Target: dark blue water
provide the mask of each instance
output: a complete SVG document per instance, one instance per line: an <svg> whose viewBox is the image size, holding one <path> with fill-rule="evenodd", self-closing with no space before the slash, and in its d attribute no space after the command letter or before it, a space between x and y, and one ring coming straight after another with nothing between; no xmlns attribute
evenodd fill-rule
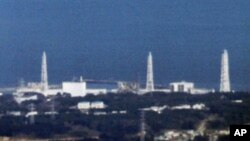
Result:
<svg viewBox="0 0 250 141"><path fill-rule="evenodd" d="M139 79L141 82L145 82L146 68L146 58L149 51L152 51L154 59L155 82L161 84L168 84L169 82L182 80L193 81L199 86L211 88L218 88L220 71L220 56L224 48L228 48L230 60L232 86L236 90L250 90L250 0L244 0L161 0L157 1L139 0L104 1L102 0L76 0L72 1L56 0L28 0L18 1L0 0L0 86L9 86L16 85L19 79L23 78L27 81L39 81L40 77L40 69L41 55L43 50L47 50L50 83L58 83L64 80L70 80L74 77L82 75L86 78L95 79L122 80L135 81Z"/></svg>
<svg viewBox="0 0 250 141"><path fill-rule="evenodd" d="M103 83L87 83L87 88L92 89L107 89L109 91L115 89L117 89L117 84L113 83L105 83L107 84Z"/></svg>

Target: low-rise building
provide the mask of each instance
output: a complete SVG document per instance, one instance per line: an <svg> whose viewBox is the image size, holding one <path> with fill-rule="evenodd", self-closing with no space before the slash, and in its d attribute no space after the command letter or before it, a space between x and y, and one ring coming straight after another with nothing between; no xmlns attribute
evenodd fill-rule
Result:
<svg viewBox="0 0 250 141"><path fill-rule="evenodd" d="M243 100L232 100L232 103L243 103Z"/></svg>
<svg viewBox="0 0 250 141"><path fill-rule="evenodd" d="M80 110L87 110L91 108L91 103L89 102L80 102L77 104L77 108Z"/></svg>
<svg viewBox="0 0 250 141"><path fill-rule="evenodd" d="M104 109L105 107L105 106L104 102L100 101L94 101L96 102L91 102L91 109Z"/></svg>
<svg viewBox="0 0 250 141"><path fill-rule="evenodd" d="M90 102L88 101L83 101L85 102L80 102L77 104L77 108L80 110L84 110L95 109L103 109L107 106L103 103L105 102L99 101Z"/></svg>
<svg viewBox="0 0 250 141"><path fill-rule="evenodd" d="M166 131L161 135L155 137L154 140L155 141L189 141L194 139L198 134L199 133L197 133L193 130L170 130Z"/></svg>
<svg viewBox="0 0 250 141"><path fill-rule="evenodd" d="M192 108L191 105L185 104L184 105L174 106L170 109L175 110L187 109L191 109Z"/></svg>
<svg viewBox="0 0 250 141"><path fill-rule="evenodd" d="M201 103L198 103L193 105L185 104L171 107L170 109L175 110L190 110L188 109L193 110L207 110L208 109L205 104Z"/></svg>
<svg viewBox="0 0 250 141"><path fill-rule="evenodd" d="M17 116L21 116L22 114L22 112L20 111L11 111L6 113L8 114L6 115Z"/></svg>
<svg viewBox="0 0 250 141"><path fill-rule="evenodd" d="M198 104L194 104L192 107L192 109L197 110L201 110L206 109L206 105L202 103Z"/></svg>

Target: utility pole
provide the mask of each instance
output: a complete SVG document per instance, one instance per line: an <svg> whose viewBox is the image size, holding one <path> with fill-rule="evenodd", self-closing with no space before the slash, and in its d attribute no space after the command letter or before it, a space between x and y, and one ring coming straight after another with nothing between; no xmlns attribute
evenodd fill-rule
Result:
<svg viewBox="0 0 250 141"><path fill-rule="evenodd" d="M30 124L34 124L35 122L35 114L34 116L35 107L33 103L30 105L30 114L29 118Z"/></svg>
<svg viewBox="0 0 250 141"><path fill-rule="evenodd" d="M51 107L51 119L54 120L55 118L55 107L54 98L52 98Z"/></svg>
<svg viewBox="0 0 250 141"><path fill-rule="evenodd" d="M146 132L145 121L145 112L142 108L140 118L140 129L141 127L140 132L140 141L145 141Z"/></svg>

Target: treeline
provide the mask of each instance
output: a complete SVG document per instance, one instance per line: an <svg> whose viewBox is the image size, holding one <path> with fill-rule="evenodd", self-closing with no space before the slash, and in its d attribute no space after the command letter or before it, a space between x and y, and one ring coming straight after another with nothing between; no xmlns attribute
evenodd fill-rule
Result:
<svg viewBox="0 0 250 141"><path fill-rule="evenodd" d="M148 140L152 140L155 135L164 130L171 129L197 129L201 121L212 115L216 115L217 119L208 122L208 129L223 129L228 128L230 124L247 124L250 120L250 94L241 92L237 93L229 94L213 93L205 95L193 95L182 93L165 94L165 93L156 92L143 95L138 95L130 93L118 94L110 93L106 95L100 95L96 96L92 95L88 95L85 97L71 97L68 95L59 95L52 97L49 102L46 98L41 98L36 101L28 101L21 104L16 103L11 95L5 95L0 97L0 110L1 114L0 123L0 136L26 136L32 138L50 138L70 136L71 137L79 137L88 138L99 137L100 140L109 141L114 140L127 141L139 140L140 122L141 113L139 109L154 106L162 106L164 105L173 106L185 104L189 104L204 103L210 110L173 110L165 109L160 115L157 112L149 111L145 113L145 120ZM74 109L77 103L82 101L103 101L108 107L102 111L107 112L123 110L127 110L127 114L106 115L96 116L91 114L87 115L82 113L78 110ZM54 103L55 109L58 113L54 118L48 115L41 115L35 116L35 123L30 125L30 119L23 116L18 117L10 116L6 116L7 111L21 111L28 112L31 102L35 105L37 111L42 113L50 110L52 102ZM234 103L233 100L242 100L244 103ZM221 140L225 140L226 137L221 137ZM89 113L97 111L98 110L94 110Z"/></svg>

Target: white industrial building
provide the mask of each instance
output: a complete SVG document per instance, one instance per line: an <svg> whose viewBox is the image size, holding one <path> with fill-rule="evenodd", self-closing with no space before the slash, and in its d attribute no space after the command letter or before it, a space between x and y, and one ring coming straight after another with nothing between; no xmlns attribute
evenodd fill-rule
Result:
<svg viewBox="0 0 250 141"><path fill-rule="evenodd" d="M83 97L89 94L97 95L101 94L105 94L109 92L119 93L120 92L132 92L140 94L143 94L151 92L166 92L164 93L182 92L192 94L205 94L210 93L215 91L212 89L205 89L195 88L194 83L185 81L177 82L170 83L169 88L161 89L155 88L154 82L153 65L153 58L151 52L149 53L147 61L147 73L146 88L142 89L139 88L139 84L133 83L131 84L126 82L118 83L118 89L112 89L112 90L104 88L87 88L87 82L83 80L81 76L80 81L76 82L62 82L62 85L58 86L54 88L50 85L50 87L48 81L47 60L46 53L44 52L42 57L41 74L41 81L36 83L28 83L28 85L24 87L19 87L16 92L18 94L22 94L30 92L41 93L45 96L51 95L55 95L58 93L69 93L73 97ZM223 92L230 92L229 66L228 59L228 54L226 50L225 50L222 56L221 80L220 91Z"/></svg>
<svg viewBox="0 0 250 141"><path fill-rule="evenodd" d="M6 115L17 116L21 116L22 114L22 112L20 111L11 111L6 113L8 114Z"/></svg>
<svg viewBox="0 0 250 141"><path fill-rule="evenodd" d="M18 88L16 92L18 94L26 93L31 92L38 93L42 93L41 87L41 83L31 82L30 82L26 85L28 86Z"/></svg>
<svg viewBox="0 0 250 141"><path fill-rule="evenodd" d="M59 93L63 93L63 91L61 87L59 88L51 88L47 90L46 91L47 96L55 95Z"/></svg>
<svg viewBox="0 0 250 141"><path fill-rule="evenodd" d="M90 101L85 101L83 102L79 102L77 105L77 109L82 110L97 109L104 109L106 107L104 103L105 102L100 101L88 102Z"/></svg>
<svg viewBox="0 0 250 141"><path fill-rule="evenodd" d="M94 109L101 109L105 108L105 106L104 102L100 101L96 101L91 103L91 108Z"/></svg>
<svg viewBox="0 0 250 141"><path fill-rule="evenodd" d="M87 82L86 82L82 80L79 82L63 82L62 85L62 91L63 93L67 93L71 94L72 97L83 97L87 95L88 94L98 95L101 94L106 94L108 92L107 89L103 89L99 88L101 89L95 88L97 89L91 89L87 88Z"/></svg>
<svg viewBox="0 0 250 141"><path fill-rule="evenodd" d="M100 89L102 88L98 89L91 89L87 88L86 91L87 94L97 95L101 94L105 94L109 91L106 89Z"/></svg>
<svg viewBox="0 0 250 141"><path fill-rule="evenodd" d="M63 93L67 93L71 94L72 97L76 97L80 96L82 97L86 96L87 93L86 88L86 82L63 82L62 85L62 89Z"/></svg>
<svg viewBox="0 0 250 141"><path fill-rule="evenodd" d="M43 91L42 92L40 83L28 83L28 85L26 87L18 88L15 94L16 95L21 95L25 93L41 93L45 95L46 96L59 94L57 93L67 93L71 94L72 97L83 97L87 95L88 94L98 95L101 94L105 94L109 91L108 90L103 88L99 88L91 89L87 88L87 82L83 81L77 82L62 82L62 86L52 87L48 87L50 88L45 91Z"/></svg>
<svg viewBox="0 0 250 141"><path fill-rule="evenodd" d="M194 88L194 90L193 88L190 94L204 94L213 93L216 91L213 89L208 89L202 88L204 89L199 88L198 90L198 88Z"/></svg>
<svg viewBox="0 0 250 141"><path fill-rule="evenodd" d="M91 103L86 101L87 102L79 102L77 105L77 109L82 110L87 110L91 108Z"/></svg>
<svg viewBox="0 0 250 141"><path fill-rule="evenodd" d="M193 94L206 94L216 91L212 89L196 88L195 87L195 86L193 82L190 82L182 81L180 82L176 82L170 83L170 92L183 92Z"/></svg>
<svg viewBox="0 0 250 141"><path fill-rule="evenodd" d="M191 93L194 88L194 83L190 82L187 82L183 81L181 82L176 82L170 83L170 88L171 92L182 92Z"/></svg>

